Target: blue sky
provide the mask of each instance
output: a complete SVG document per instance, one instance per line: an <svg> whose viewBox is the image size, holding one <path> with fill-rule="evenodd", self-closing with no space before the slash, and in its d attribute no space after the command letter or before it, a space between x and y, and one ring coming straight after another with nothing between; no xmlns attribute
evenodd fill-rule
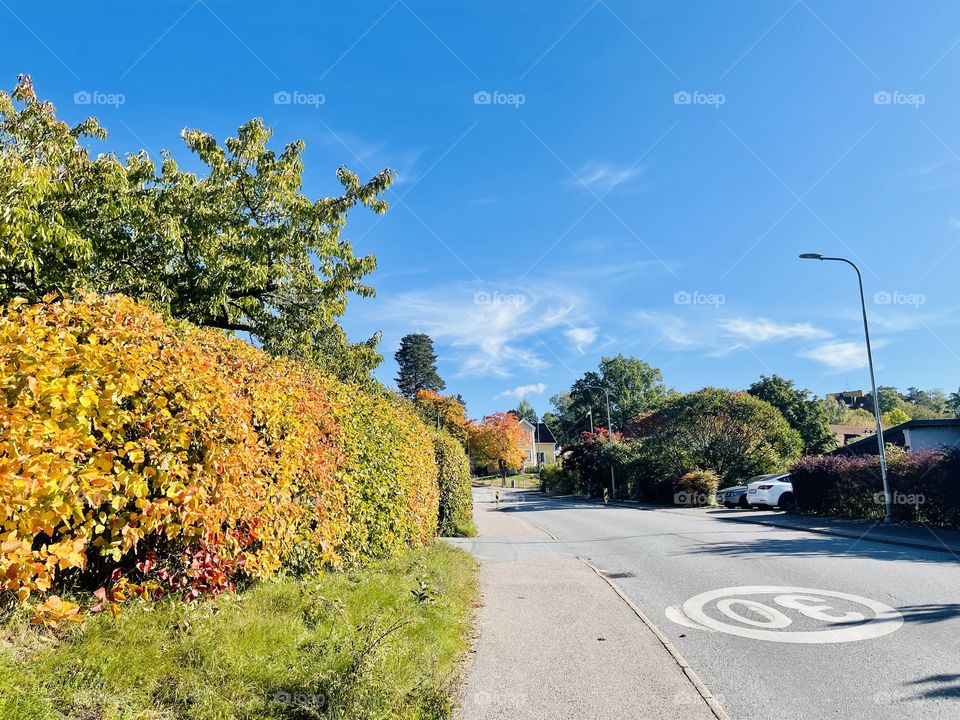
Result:
<svg viewBox="0 0 960 720"><path fill-rule="evenodd" d="M343 323L354 340L382 329L385 362L377 374L391 385L396 369L392 356L401 336L418 330L434 336L448 390L463 393L472 416L510 407L524 394L538 410L604 355L630 353L661 368L668 384L684 391L710 384L738 389L775 371L818 393L868 386L854 274L845 265L797 260L799 252L816 251L855 258L863 268L880 384L956 389L960 383L960 318L956 284L960 262L960 93L960 6L953 2L829 2L822 0L491 2L99 2L68 5L0 0L5 41L0 50L7 89L23 71L68 121L96 114L111 132L103 150L169 149L189 167L179 136L182 127L197 127L223 138L257 115L274 127L277 146L302 137L307 142L305 192L314 197L337 193L335 168L343 163L366 177L389 165L400 172L386 217L355 210L346 229L358 252L377 255L376 299L353 299Z"/></svg>

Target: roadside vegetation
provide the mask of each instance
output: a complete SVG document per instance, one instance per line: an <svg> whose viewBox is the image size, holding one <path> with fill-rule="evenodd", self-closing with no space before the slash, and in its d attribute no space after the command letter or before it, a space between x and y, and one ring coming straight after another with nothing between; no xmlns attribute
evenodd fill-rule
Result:
<svg viewBox="0 0 960 720"><path fill-rule="evenodd" d="M283 579L188 605L173 599L128 608L116 618L103 614L84 624L39 632L30 627L27 614L15 611L3 623L0 650L0 718L12 720L74 720L78 718L220 720L227 718L395 718L431 720L448 716L458 660L469 644L471 609L478 591L470 555L439 542L360 569Z"/></svg>
<svg viewBox="0 0 960 720"><path fill-rule="evenodd" d="M377 266L374 256L357 256L341 234L348 211L359 205L383 214L393 174L388 168L365 183L344 167L337 171L343 194L314 201L302 195L303 142L293 142L278 152L269 147L271 130L253 119L223 143L196 129L182 136L203 174L183 171L169 154L157 165L145 150L121 158L88 150L107 133L93 117L69 127L23 76L11 94L0 93L0 234L0 565L3 641L0 645L0 717L126 720L343 717L439 718L448 715L455 662L465 647L469 609L475 594L472 560L434 541L435 536L473 534L464 403L435 393L443 387L427 342L408 358L404 395L386 388L370 375L381 359L377 336L351 344L338 323L350 295L373 295L363 279Z"/></svg>

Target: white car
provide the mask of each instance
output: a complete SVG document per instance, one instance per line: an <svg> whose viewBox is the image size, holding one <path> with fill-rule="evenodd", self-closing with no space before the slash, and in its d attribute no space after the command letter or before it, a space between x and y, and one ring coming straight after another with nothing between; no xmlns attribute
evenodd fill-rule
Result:
<svg viewBox="0 0 960 720"><path fill-rule="evenodd" d="M747 504L752 507L778 507L785 510L793 510L796 506L792 484L787 473L758 476L752 479L747 483Z"/></svg>

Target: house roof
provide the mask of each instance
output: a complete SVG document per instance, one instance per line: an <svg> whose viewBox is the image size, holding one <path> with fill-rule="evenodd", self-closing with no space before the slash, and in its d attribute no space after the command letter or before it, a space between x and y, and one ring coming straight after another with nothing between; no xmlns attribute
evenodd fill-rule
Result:
<svg viewBox="0 0 960 720"><path fill-rule="evenodd" d="M946 418L948 419L923 419L911 420L883 431L884 442L904 443L904 430L909 430L927 427L960 427L960 419ZM851 443L834 451L829 454L855 454L876 452L877 446L877 439L875 434Z"/></svg>
<svg viewBox="0 0 960 720"><path fill-rule="evenodd" d="M547 425L542 422L538 422L536 429L536 437L538 442L543 443L552 443L556 444L556 439Z"/></svg>

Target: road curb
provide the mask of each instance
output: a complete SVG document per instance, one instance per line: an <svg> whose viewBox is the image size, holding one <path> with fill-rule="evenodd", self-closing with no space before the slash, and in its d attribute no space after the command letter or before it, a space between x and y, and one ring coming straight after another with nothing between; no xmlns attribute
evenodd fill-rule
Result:
<svg viewBox="0 0 960 720"><path fill-rule="evenodd" d="M953 548L946 544L936 545L928 543L884 537L871 536L869 530L864 533L858 533L854 531L837 530L832 528L816 528L799 526L794 524L765 519L757 519L746 517L726 516L719 519L750 524L762 525L811 533L879 543L951 554L960 559L960 548Z"/></svg>
<svg viewBox="0 0 960 720"><path fill-rule="evenodd" d="M679 651L667 637L637 605L611 580L585 558L577 558L604 580L654 635L680 668L718 720L730 720L729 716L696 672Z"/></svg>

